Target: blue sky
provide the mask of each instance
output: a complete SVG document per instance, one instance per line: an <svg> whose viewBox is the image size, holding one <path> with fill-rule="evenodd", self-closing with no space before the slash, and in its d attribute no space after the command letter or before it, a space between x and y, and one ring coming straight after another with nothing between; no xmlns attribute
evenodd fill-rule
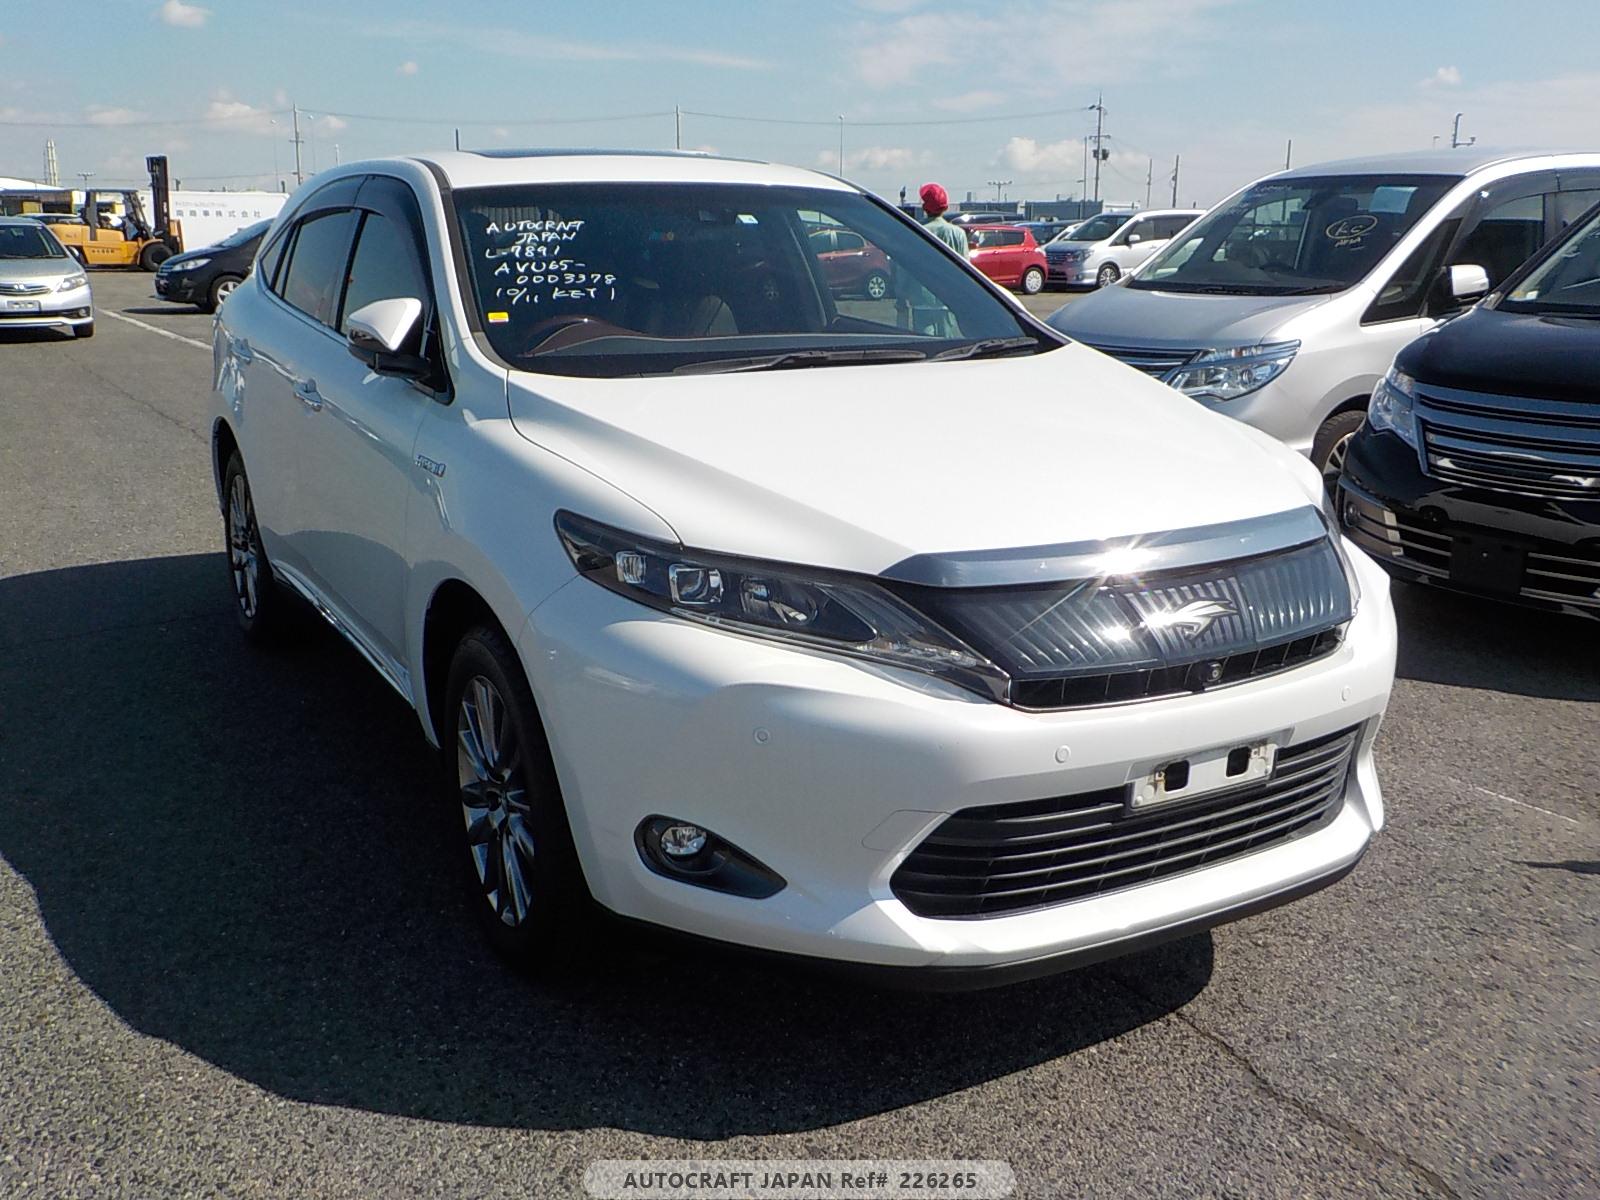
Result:
<svg viewBox="0 0 1600 1200"><path fill-rule="evenodd" d="M0 175L40 176L45 138L54 137L64 178L91 169L100 183L139 177L145 153L165 151L189 186L269 186L292 168L288 107L303 108L304 166L447 146L459 121L464 145L673 145L673 107L725 117L684 115L684 146L837 169L840 115L845 116L845 174L887 194L937 178L955 195L995 196L989 181L1008 180L1011 198L1079 194L1083 135L1094 130L1089 106L1103 87L1109 150L1101 194L1112 201L1142 201L1151 159L1156 202L1169 198L1173 156L1183 155L1179 201L1208 204L1250 178L1281 166L1289 137L1297 163L1448 142L1454 112L1481 144L1600 146L1600 17L1591 0L1517 7L1480 0L1342 0L1339 4L1246 0L1020 0L984 5L891 0L817 0L805 6L746 0L558 4L535 0L459 0L452 6L415 0L101 0L44 5L35 0L0 0Z"/></svg>

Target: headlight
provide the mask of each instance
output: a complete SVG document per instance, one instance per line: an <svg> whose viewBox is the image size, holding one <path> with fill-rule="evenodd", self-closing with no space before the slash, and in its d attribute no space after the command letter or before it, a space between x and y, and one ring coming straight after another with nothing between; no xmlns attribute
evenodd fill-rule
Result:
<svg viewBox="0 0 1600 1200"><path fill-rule="evenodd" d="M1417 444L1416 424L1414 412L1415 382L1412 377L1392 367L1376 387L1369 402L1368 421L1374 430L1392 432L1414 448Z"/></svg>
<svg viewBox="0 0 1600 1200"><path fill-rule="evenodd" d="M174 263L163 264L163 269L172 272L180 272L194 270L207 265L211 260L208 256Z"/></svg>
<svg viewBox="0 0 1600 1200"><path fill-rule="evenodd" d="M1168 380L1172 387L1192 397L1228 401L1256 391L1281 374L1293 360L1300 346L1299 340L1246 347L1208 351L1174 373Z"/></svg>
<svg viewBox="0 0 1600 1200"><path fill-rule="evenodd" d="M1009 679L1002 670L871 580L822 570L691 551L641 538L565 512L557 514L555 528L578 571L602 586L654 609L733 632L775 639L812 649L916 670L943 677L991 698L1004 699Z"/></svg>
<svg viewBox="0 0 1600 1200"><path fill-rule="evenodd" d="M56 289L59 292L71 291L88 285L87 275L83 273L70 275L63 279Z"/></svg>

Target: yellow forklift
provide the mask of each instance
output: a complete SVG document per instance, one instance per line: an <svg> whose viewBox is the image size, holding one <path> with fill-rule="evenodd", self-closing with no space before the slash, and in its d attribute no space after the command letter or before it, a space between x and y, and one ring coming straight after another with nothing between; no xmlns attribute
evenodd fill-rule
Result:
<svg viewBox="0 0 1600 1200"><path fill-rule="evenodd" d="M168 161L166 155L147 156L146 163L150 176L153 212L146 216L137 190L86 189L81 213L83 224L53 224L50 231L87 267L136 267L153 273L168 257L183 250L181 224L171 218ZM107 211L121 204L121 215Z"/></svg>

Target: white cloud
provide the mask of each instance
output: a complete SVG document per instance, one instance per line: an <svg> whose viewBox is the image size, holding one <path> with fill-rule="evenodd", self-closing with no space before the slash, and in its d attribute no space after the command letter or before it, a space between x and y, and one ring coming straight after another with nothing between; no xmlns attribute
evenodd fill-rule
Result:
<svg viewBox="0 0 1600 1200"><path fill-rule="evenodd" d="M147 114L124 107L89 106L84 119L91 124L101 126L123 126L137 123L147 119Z"/></svg>
<svg viewBox="0 0 1600 1200"><path fill-rule="evenodd" d="M348 128L348 122L337 116L328 115L317 118L320 126L325 132L338 132Z"/></svg>
<svg viewBox="0 0 1600 1200"><path fill-rule="evenodd" d="M933 107L947 112L964 113L991 107L1005 99L1002 93L991 90L978 89L955 95L935 98L931 102Z"/></svg>
<svg viewBox="0 0 1600 1200"><path fill-rule="evenodd" d="M1012 136L1001 149L997 158L1000 165L1023 176L1075 179L1082 174L1083 144L1078 138L1049 143L1041 143L1030 137Z"/></svg>
<svg viewBox="0 0 1600 1200"><path fill-rule="evenodd" d="M846 150L844 161L846 173L861 171L900 171L930 160L927 152L920 152L904 147L869 146ZM819 168L836 171L839 163L837 151L827 150L817 152L816 161Z"/></svg>
<svg viewBox="0 0 1600 1200"><path fill-rule="evenodd" d="M418 74L419 68L418 63L412 60L408 60L400 64L397 70L398 74L404 76L414 76Z"/></svg>
<svg viewBox="0 0 1600 1200"><path fill-rule="evenodd" d="M226 131L271 136L276 133L273 112L233 99L226 90L218 92L208 105L203 116L207 123Z"/></svg>
<svg viewBox="0 0 1600 1200"><path fill-rule="evenodd" d="M1456 87L1461 85L1463 80L1462 74L1459 68L1453 65L1439 67L1430 77L1421 81L1420 86L1427 88L1436 87Z"/></svg>
<svg viewBox="0 0 1600 1200"><path fill-rule="evenodd" d="M205 25L211 14L210 9L196 5L185 3L181 0L164 0L158 11L161 19L166 25L183 28L199 28Z"/></svg>
<svg viewBox="0 0 1600 1200"><path fill-rule="evenodd" d="M774 64L762 59L698 47L640 44L630 45L612 41L584 41L488 26L474 27L458 23L405 19L361 25L360 34L365 37L379 36L415 43L451 43L482 54L522 60L597 62L661 61L744 70L767 70Z"/></svg>

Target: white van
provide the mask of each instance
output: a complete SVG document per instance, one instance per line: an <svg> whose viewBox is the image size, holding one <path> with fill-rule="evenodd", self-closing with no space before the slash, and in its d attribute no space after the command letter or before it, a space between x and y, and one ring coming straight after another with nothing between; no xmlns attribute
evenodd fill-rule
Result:
<svg viewBox="0 0 1600 1200"><path fill-rule="evenodd" d="M1347 441L1362 422L1370 394L1400 348L1491 290L1600 196L1600 153L1511 153L1461 148L1313 165L1265 177L1222 202L1123 283L1065 307L1049 319L1053 327L1171 384L1207 407L1254 425L1309 456L1329 479L1337 476Z"/></svg>
<svg viewBox="0 0 1600 1200"><path fill-rule="evenodd" d="M1137 213L1102 212L1082 223L1068 235L1056 239L1046 247L1048 282L1056 285L1106 287L1133 271L1201 215L1204 210L1170 209L1145 211Z"/></svg>

